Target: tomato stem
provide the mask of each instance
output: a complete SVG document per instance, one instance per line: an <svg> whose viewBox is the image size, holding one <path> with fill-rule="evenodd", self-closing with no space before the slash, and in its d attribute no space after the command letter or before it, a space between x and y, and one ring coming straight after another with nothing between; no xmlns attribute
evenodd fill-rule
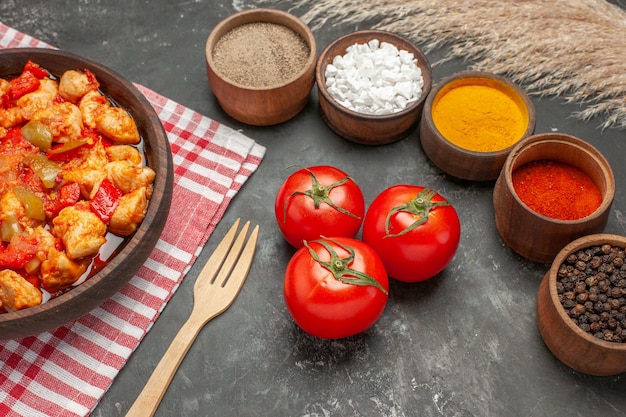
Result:
<svg viewBox="0 0 626 417"><path fill-rule="evenodd" d="M340 244L339 242L326 238L323 240L318 240L312 241L323 246L331 256L331 260L327 262L322 261L317 254L306 241L303 242L305 247L307 247L312 258L318 263L332 274L334 278L341 282L352 285L363 286L373 286L381 290L385 295L389 292L374 278L363 272L355 270L349 267L355 257L355 251L352 247ZM328 242L330 241L339 246L350 254L346 258L341 258Z"/></svg>
<svg viewBox="0 0 626 417"><path fill-rule="evenodd" d="M415 229L419 226L427 222L430 212L437 207L450 205L449 201L432 201L432 198L438 193L431 189L425 188L418 193L413 199L401 205L394 207L388 213L385 222L385 228L386 234L383 238L401 236ZM418 219L409 226L398 233L391 233L391 217L398 212L407 212L413 214Z"/></svg>
<svg viewBox="0 0 626 417"><path fill-rule="evenodd" d="M291 198L297 195L304 195L310 197L313 201L315 209L318 209L322 203L325 203L332 207L341 213L345 214L356 219L360 219L360 217L345 209L336 205L331 199L329 195L332 190L333 189L342 185L348 181L352 181L352 177L348 176L327 186L322 185L311 170L304 168L311 175L312 185L311 189L304 191L296 191L289 196L284 205L284 214L283 218L286 222L287 210L288 204Z"/></svg>

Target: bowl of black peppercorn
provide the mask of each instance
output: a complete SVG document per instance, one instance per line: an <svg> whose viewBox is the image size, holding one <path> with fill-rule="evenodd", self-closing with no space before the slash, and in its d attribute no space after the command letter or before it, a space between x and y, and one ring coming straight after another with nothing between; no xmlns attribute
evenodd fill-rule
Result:
<svg viewBox="0 0 626 417"><path fill-rule="evenodd" d="M620 374L626 372L626 237L617 235L603 233L584 236L568 244L558 253L540 285L537 297L537 322L540 334L549 350L563 363L576 371L595 376L607 376Z"/></svg>

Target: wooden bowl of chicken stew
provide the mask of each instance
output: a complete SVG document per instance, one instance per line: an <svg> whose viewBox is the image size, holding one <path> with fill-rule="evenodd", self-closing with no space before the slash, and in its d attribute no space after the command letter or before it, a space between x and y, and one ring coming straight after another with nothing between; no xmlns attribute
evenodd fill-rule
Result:
<svg viewBox="0 0 626 417"><path fill-rule="evenodd" d="M58 50L20 48L0 50L0 242L0 339L15 339L54 329L76 319L100 305L129 281L149 256L163 230L172 198L173 171L171 154L165 130L151 105L135 86L113 70L92 60Z"/></svg>

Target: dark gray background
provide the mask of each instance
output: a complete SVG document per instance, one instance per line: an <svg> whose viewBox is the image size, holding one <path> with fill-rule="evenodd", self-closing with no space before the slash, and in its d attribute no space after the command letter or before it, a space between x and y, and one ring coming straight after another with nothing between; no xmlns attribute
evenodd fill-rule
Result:
<svg viewBox="0 0 626 417"><path fill-rule="evenodd" d="M183 362L157 412L157 416L563 416L622 416L626 410L626 382L623 375L599 378L576 373L559 362L545 347L535 325L535 300L538 284L549 266L532 263L512 253L501 241L493 222L492 182L481 184L455 180L435 168L422 153L416 133L398 143L382 147L367 147L347 142L331 132L321 119L315 90L306 109L293 120L275 127L253 128L234 121L221 111L206 82L203 45L216 22L251 4L252 0L235 1L197 0L182 1L158 0L1 0L0 21L65 50L91 57L117 70L130 79L248 135L268 148L263 164L233 201L200 257L143 342L139 346L93 413L97 417L121 416L126 413L180 326L191 312L193 282L201 266L234 219L241 216L261 225L260 243L249 279L232 308L205 327ZM383 188L396 183L416 183L434 188L454 203L462 221L462 236L457 255L445 271L427 283L410 285L393 282L388 306L377 324L364 334L344 340L324 341L307 336L293 324L282 301L283 270L293 252L274 223L273 202L276 190L291 171L283 169L292 164L303 166L330 164L345 170L361 185L368 204ZM597 147L610 161L616 177L617 191L606 232L624 234L626 132L599 129L600 120L582 122L570 116L579 107L565 104L559 99L535 99L537 118L536 132L558 131L582 137ZM315 33L320 51L336 37L353 30L370 28L366 21L358 27L327 26ZM466 67L465 63L454 61L434 68L434 81ZM443 57L444 50L427 54L432 63Z"/></svg>

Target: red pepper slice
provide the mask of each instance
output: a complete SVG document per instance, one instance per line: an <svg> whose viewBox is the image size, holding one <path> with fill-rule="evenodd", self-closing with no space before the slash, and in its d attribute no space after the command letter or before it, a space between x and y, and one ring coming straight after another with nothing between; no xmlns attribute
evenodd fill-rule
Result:
<svg viewBox="0 0 626 417"><path fill-rule="evenodd" d="M108 223L123 194L123 192L116 187L111 181L105 178L101 183L93 198L90 202L90 208L103 222Z"/></svg>
<svg viewBox="0 0 626 417"><path fill-rule="evenodd" d="M8 93L11 99L16 100L25 95L38 89L40 85L40 81L32 72L28 71L24 71L21 75L9 81L9 88Z"/></svg>
<svg viewBox="0 0 626 417"><path fill-rule="evenodd" d="M79 200L81 196L80 186L75 182L70 182L61 186L58 191L56 199L49 199L45 200L45 210L48 217L51 218L55 217L64 208L76 204Z"/></svg>
<svg viewBox="0 0 626 417"><path fill-rule="evenodd" d="M28 153L32 154L36 147L31 143L22 135L20 126L8 129L6 135L0 139L0 144L4 146L3 152L10 155L15 154L21 154Z"/></svg>
<svg viewBox="0 0 626 417"><path fill-rule="evenodd" d="M33 192L38 193L44 193L45 187L42 180L32 168L25 164L19 174L19 180L25 187Z"/></svg>
<svg viewBox="0 0 626 417"><path fill-rule="evenodd" d="M36 78L41 79L49 76L49 74L46 70L42 68L37 64L29 60L24 67L24 72L29 72L33 74Z"/></svg>
<svg viewBox="0 0 626 417"><path fill-rule="evenodd" d="M85 68L83 71L87 78L89 83L97 89L100 85L94 73L93 73L88 69Z"/></svg>
<svg viewBox="0 0 626 417"><path fill-rule="evenodd" d="M6 109L10 109L8 108L12 107L12 101L8 93L6 93L0 96L0 107Z"/></svg>
<svg viewBox="0 0 626 417"><path fill-rule="evenodd" d="M12 241L5 247L0 244L0 267L8 268L16 270L23 269L28 262L36 255L38 244L37 240L32 238L28 238L21 236L17 236L10 240Z"/></svg>
<svg viewBox="0 0 626 417"><path fill-rule="evenodd" d="M87 143L91 146L95 145L97 142L101 142L104 147L109 146L113 144L111 141L107 140L95 129L89 128L87 127L82 130L81 134L81 138L87 141Z"/></svg>

